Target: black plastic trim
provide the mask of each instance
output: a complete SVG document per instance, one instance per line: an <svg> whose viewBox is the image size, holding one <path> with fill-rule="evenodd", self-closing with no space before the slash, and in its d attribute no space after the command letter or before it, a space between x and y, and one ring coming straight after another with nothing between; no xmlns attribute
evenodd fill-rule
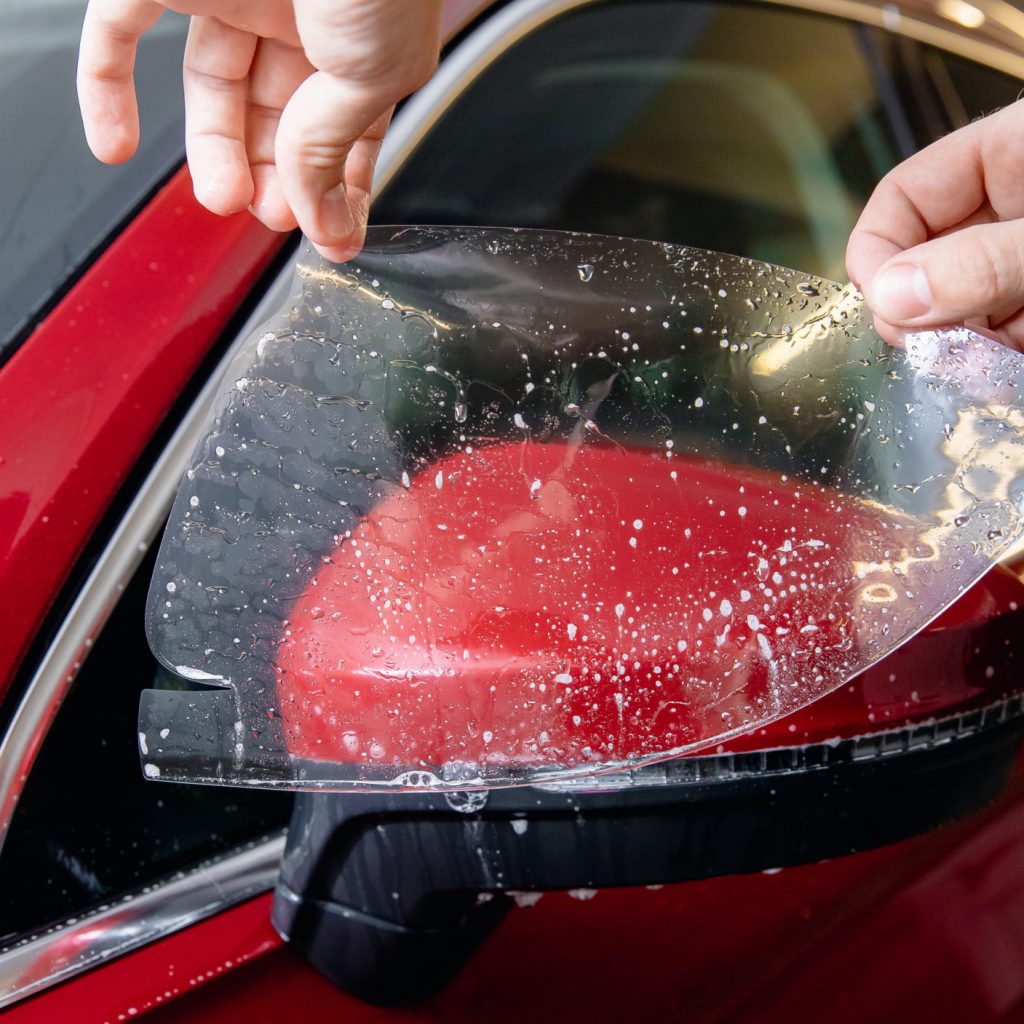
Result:
<svg viewBox="0 0 1024 1024"><path fill-rule="evenodd" d="M299 795L272 912L274 924L304 958L342 988L370 1002L388 1006L418 1001L438 991L451 979L510 907L509 892L665 884L812 863L906 839L968 815L999 797L1024 737L1024 717L1017 713L958 736L952 732L930 745L886 745L902 733L912 737L914 728L890 731L871 757L821 758L814 768L806 755L827 745L804 747L799 757L781 750L764 753L779 760L774 770L686 783L623 784L594 789L526 788L467 794ZM781 761L801 760L804 766L785 770Z"/></svg>

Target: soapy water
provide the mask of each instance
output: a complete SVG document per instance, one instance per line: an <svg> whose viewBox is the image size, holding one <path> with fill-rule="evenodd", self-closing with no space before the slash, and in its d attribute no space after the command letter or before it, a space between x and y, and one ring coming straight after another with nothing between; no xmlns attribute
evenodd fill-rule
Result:
<svg viewBox="0 0 1024 1024"><path fill-rule="evenodd" d="M221 690L145 693L140 723L147 761L164 779L305 788L497 786L575 777L694 751L792 712L840 685L925 626L1019 536L1024 415L1018 400L1021 358L966 330L916 334L894 349L876 335L858 294L839 285L740 258L653 243L527 230L376 228L357 262L338 268L304 252L290 306L241 349L175 503L152 585L146 625L156 656L184 679Z"/></svg>

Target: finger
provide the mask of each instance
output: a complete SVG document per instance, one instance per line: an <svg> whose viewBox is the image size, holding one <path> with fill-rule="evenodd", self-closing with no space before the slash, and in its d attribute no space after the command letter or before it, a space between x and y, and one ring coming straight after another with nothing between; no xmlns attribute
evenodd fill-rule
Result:
<svg viewBox="0 0 1024 1024"><path fill-rule="evenodd" d="M394 108L392 107L373 123L363 137L354 144L346 160L344 185L350 208L353 212L355 227L348 239L339 246L316 246L321 255L335 262L344 262L358 255L365 241L375 166L382 147L384 137L391 120Z"/></svg>
<svg viewBox="0 0 1024 1024"><path fill-rule="evenodd" d="M298 224L287 203L280 185L275 163L275 141L282 110L297 88L313 71L300 46L288 45L277 40L261 39L258 43L250 74L246 121L246 145L254 186L254 196L249 210L271 229L281 231L293 230Z"/></svg>
<svg viewBox="0 0 1024 1024"><path fill-rule="evenodd" d="M152 0L91 0L86 10L81 36L77 77L77 91L87 142L95 157L107 163L120 163L130 158L137 148L139 137L139 121L133 74L138 40L160 17L164 8Z"/></svg>
<svg viewBox="0 0 1024 1024"><path fill-rule="evenodd" d="M976 211L959 223L941 233L938 237L943 237L972 226L997 222L1001 219L987 200ZM973 326L976 322L986 328L991 324L999 323L1015 314L1019 306L1013 304L989 312L987 316L978 318L969 322L967 326ZM1024 215L1024 206L1020 211Z"/></svg>
<svg viewBox="0 0 1024 1024"><path fill-rule="evenodd" d="M1024 352L1024 310L1018 310L1015 314L994 325L992 331L1002 343L1020 352Z"/></svg>
<svg viewBox="0 0 1024 1024"><path fill-rule="evenodd" d="M245 141L248 78L257 42L255 35L225 24L215 17L195 17L191 21L185 51L183 73L186 119L186 151L197 200L212 212L225 215L245 209L253 199L253 183Z"/></svg>
<svg viewBox="0 0 1024 1024"><path fill-rule="evenodd" d="M893 347L902 348L902 331L897 327L887 323L875 315L873 318L873 325L875 330L882 338L886 343Z"/></svg>
<svg viewBox="0 0 1024 1024"><path fill-rule="evenodd" d="M875 314L890 324L907 327L928 327L960 323L972 318L988 316L1002 310L1020 308L1024 303L1024 219L1001 223L977 225L929 241L898 254L885 263L864 290L868 304Z"/></svg>
<svg viewBox="0 0 1024 1024"><path fill-rule="evenodd" d="M316 72L303 82L284 109L277 132L275 152L279 178L287 200L305 234L318 246L330 247L344 244L356 229L356 222L344 188L344 166L351 148L390 104L373 92L365 92L325 72Z"/></svg>
<svg viewBox="0 0 1024 1024"><path fill-rule="evenodd" d="M346 162L354 145L362 139L375 144L373 125L386 116L396 102L422 85L436 68L439 45L442 0L340 3L336 0L294 0L296 25L308 58L318 70L300 86L284 110L277 135L276 162L284 193L303 230L323 252L344 247L354 235L358 240L365 225L366 209L361 197L348 197ZM373 146L364 147L372 167Z"/></svg>
<svg viewBox="0 0 1024 1024"><path fill-rule="evenodd" d="M253 199L249 206L249 211L266 226L274 231L283 232L294 231L298 226L298 222L285 199L275 164L271 162L255 164L251 167L254 188Z"/></svg>
<svg viewBox="0 0 1024 1024"><path fill-rule="evenodd" d="M846 255L847 269L853 281L863 290L881 265L900 252L922 243L967 218L986 202L985 180L981 160L982 136L989 126L981 120L940 140L906 160L887 174L875 189L852 232Z"/></svg>

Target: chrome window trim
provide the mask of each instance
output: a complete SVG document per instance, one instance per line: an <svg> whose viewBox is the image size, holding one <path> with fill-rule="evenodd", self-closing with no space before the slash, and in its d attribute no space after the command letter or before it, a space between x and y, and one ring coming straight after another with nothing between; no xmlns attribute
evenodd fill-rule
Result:
<svg viewBox="0 0 1024 1024"><path fill-rule="evenodd" d="M91 646L163 522L228 362L245 337L275 308L291 284L293 264L287 263L202 390L139 491L41 661L0 747L0 848L29 771L51 723ZM273 886L284 839L276 838L146 889L138 896L0 952L0 1008L67 979L111 957L163 937ZM428 132L485 69L530 32L562 15L603 0L513 0L467 37L442 63L432 80L405 104L385 137L374 177L374 195L385 189ZM1003 26L1016 44L1013 48L949 26L936 15L858 0L753 0L757 2L829 15L884 29L1024 79L1024 17L1002 0L976 0L993 22ZM28 981L33 964L45 963L66 939L69 927L90 937L87 950L47 974ZM480 0L449 26L453 32L487 5Z"/></svg>
<svg viewBox="0 0 1024 1024"><path fill-rule="evenodd" d="M56 714L91 647L163 524L227 367L245 338L282 304L290 289L292 271L290 261L264 296L210 376L140 488L92 570L30 682L0 747L0 857L9 825L30 770ZM0 950L0 1008L66 980L110 958L154 941L273 887L283 849L284 836L276 836L174 876L170 881L154 884L103 909L54 926L42 934ZM66 962L60 953L70 936L80 938L80 949ZM53 965L36 976L32 965Z"/></svg>
<svg viewBox="0 0 1024 1024"><path fill-rule="evenodd" d="M113 902L93 914L78 918L0 950L0 1009L125 953L162 938L240 902L273 888L286 841L282 834L257 842L229 855Z"/></svg>

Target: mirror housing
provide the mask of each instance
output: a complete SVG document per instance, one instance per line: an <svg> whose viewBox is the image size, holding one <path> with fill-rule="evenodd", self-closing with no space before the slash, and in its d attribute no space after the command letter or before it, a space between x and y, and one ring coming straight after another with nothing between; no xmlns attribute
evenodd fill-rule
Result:
<svg viewBox="0 0 1024 1024"><path fill-rule="evenodd" d="M974 711L842 741L686 758L570 785L442 794L299 794L272 913L275 927L310 964L348 992L377 1005L396 1005L424 999L445 986L503 917L516 893L675 883L817 862L905 839L969 814L996 798L1004 784L1024 736L1024 700L1018 695Z"/></svg>

